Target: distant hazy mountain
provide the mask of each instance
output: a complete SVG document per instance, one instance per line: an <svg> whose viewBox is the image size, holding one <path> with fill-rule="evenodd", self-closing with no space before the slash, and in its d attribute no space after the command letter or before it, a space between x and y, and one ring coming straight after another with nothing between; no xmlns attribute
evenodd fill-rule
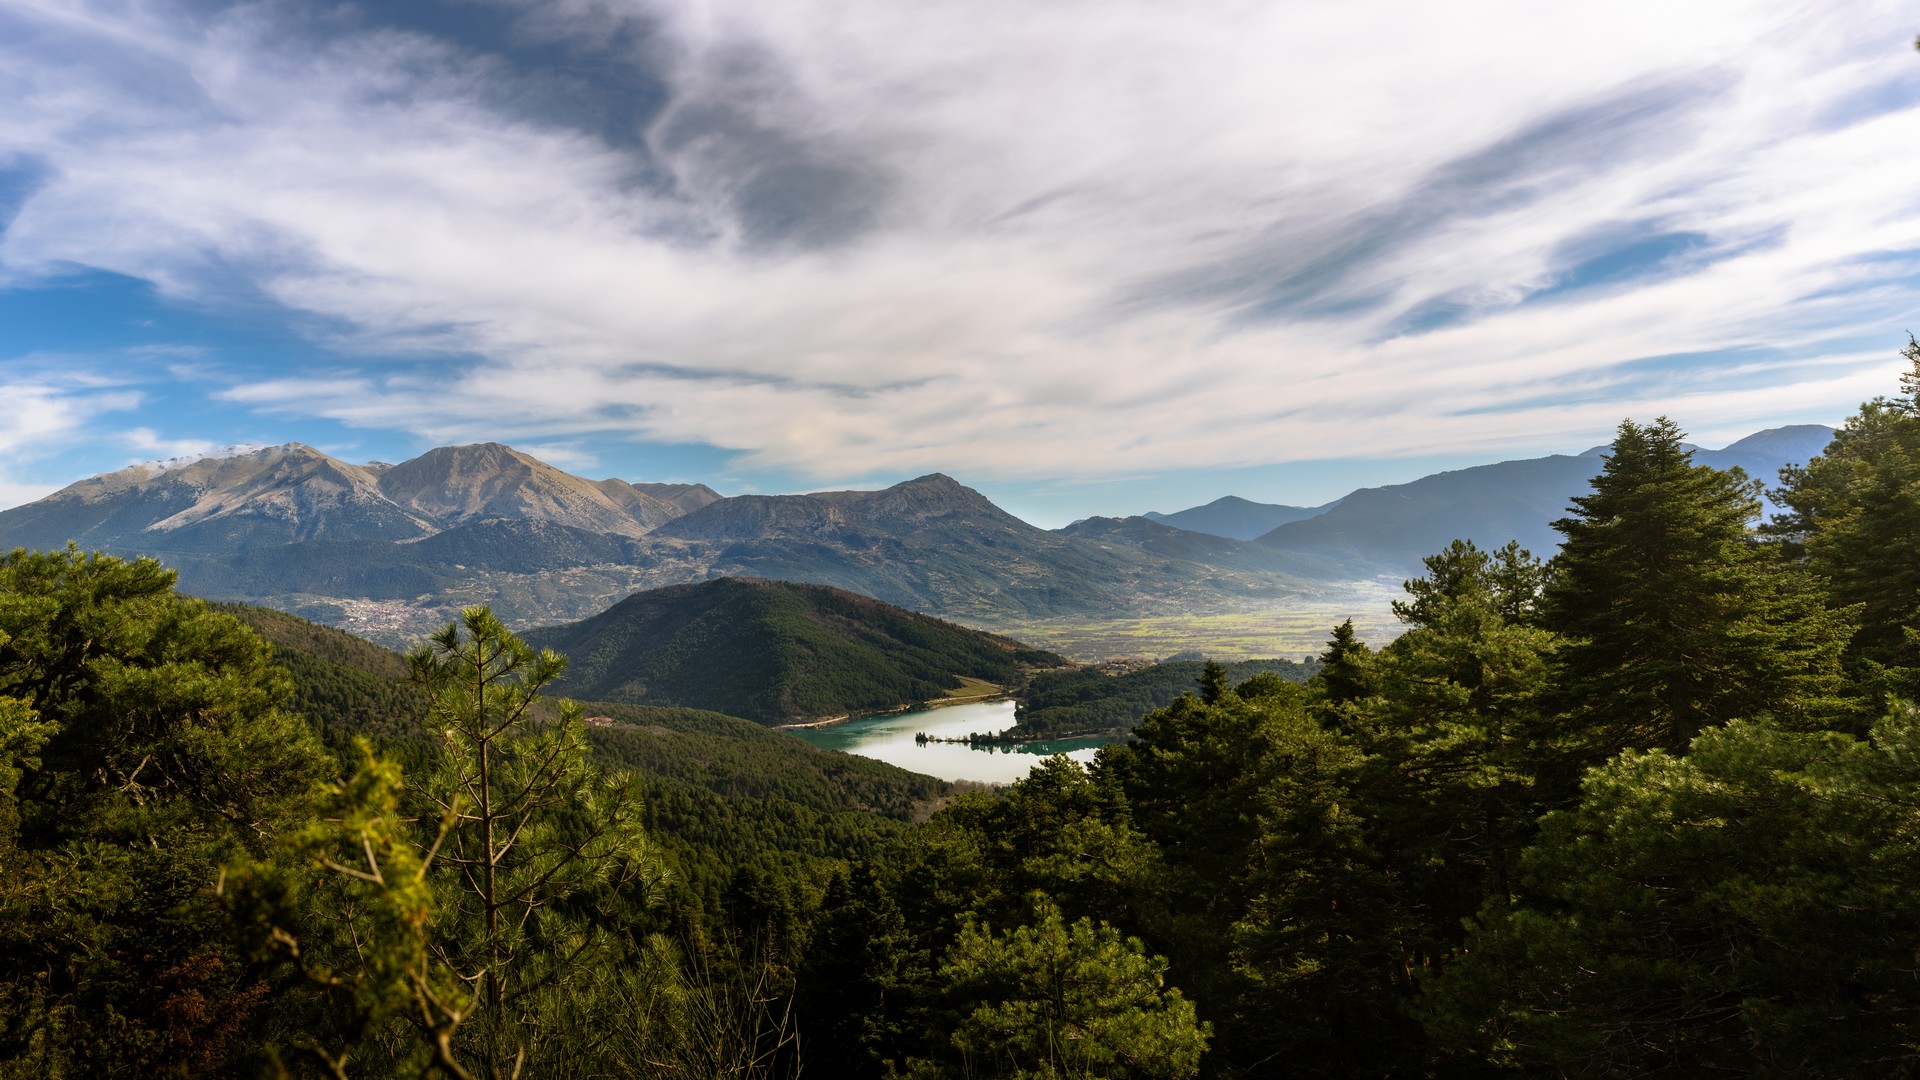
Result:
<svg viewBox="0 0 1920 1080"><path fill-rule="evenodd" d="M1821 453L1833 438L1834 429L1824 425L1791 425L1757 432L1719 450L1696 449L1692 461L1722 469L1739 466L1753 478L1763 481L1770 489L1778 485L1778 470L1785 464L1801 464ZM1605 446L1596 450L1604 454Z"/></svg>
<svg viewBox="0 0 1920 1080"><path fill-rule="evenodd" d="M1306 578L1338 577L1342 569L1335 563L1250 542L1177 528L1142 516L1123 518L1094 517L1079 521L1058 531L1063 535L1098 546L1103 551L1128 553L1132 557L1168 560L1227 570L1291 575Z"/></svg>
<svg viewBox="0 0 1920 1080"><path fill-rule="evenodd" d="M1141 516L1179 529L1241 540L1253 540L1281 525L1319 515L1338 503L1307 507L1260 503L1229 495L1204 505L1168 514L1148 512Z"/></svg>
<svg viewBox="0 0 1920 1080"><path fill-rule="evenodd" d="M1403 574L1417 572L1422 557L1440 550L1455 538L1470 539L1484 548L1500 546L1513 538L1542 558L1553 554L1561 538L1550 523L1567 515L1571 498L1589 491L1589 480L1601 470L1605 446L1578 455L1516 460L1431 475L1405 484L1357 490L1317 517L1281 525L1258 539L1257 544L1297 555L1311 555L1372 573ZM1723 469L1739 466L1756 479L1773 484L1782 465L1803 462L1820 452L1832 437L1832 429L1817 425L1801 425L1758 432L1721 450L1695 450L1693 461Z"/></svg>
<svg viewBox="0 0 1920 1080"><path fill-rule="evenodd" d="M571 658L567 676L553 690L574 697L639 704L696 707L771 723L886 709L942 697L969 678L1004 685L1019 681L1029 669L1064 665L1061 657L837 589L748 578L731 578L641 592L588 619L565 626L529 631L523 636L532 644L554 648Z"/></svg>

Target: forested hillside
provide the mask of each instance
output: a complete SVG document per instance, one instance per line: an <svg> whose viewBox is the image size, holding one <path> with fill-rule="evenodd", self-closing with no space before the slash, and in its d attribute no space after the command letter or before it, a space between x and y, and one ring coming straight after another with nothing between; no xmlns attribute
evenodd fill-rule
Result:
<svg viewBox="0 0 1920 1080"><path fill-rule="evenodd" d="M569 654L573 664L555 689L578 696L606 700L706 708L771 724L888 709L948 696L970 680L1002 686L1018 685L1032 669L1066 665L1062 657L834 588L746 578L725 578L694 585L674 586L635 594L603 613L577 623L528 632L527 641Z"/></svg>
<svg viewBox="0 0 1920 1080"><path fill-rule="evenodd" d="M899 827L943 800L951 785L864 758L823 751L738 717L697 709L589 701L580 704L582 715L594 718L586 733L597 759L610 768L630 770L645 778L647 823L653 837L673 850L677 886L709 894L724 886L735 865L811 866L816 860L872 855L901 833ZM348 754L353 734L377 734L387 752L413 764L432 759L434 736L424 725L429 695L409 674L405 657L337 630L268 609L237 605L212 605L248 625L273 646L270 662L290 675L289 703L320 731L325 741ZM550 702L535 705L541 716L558 717L558 709Z"/></svg>
<svg viewBox="0 0 1920 1080"><path fill-rule="evenodd" d="M403 689L393 661L289 620L220 612L172 593L172 576L153 562L16 551L0 565L0 1076L466 1077L1370 1077L1905 1076L1920 1072L1920 890L1920 645L1920 343L1898 396L1870 402L1774 495L1790 514L1756 534L1759 484L1693 463L1672 422L1622 423L1600 474L1554 526L1565 543L1550 565L1512 544L1489 551L1463 541L1431 555L1394 609L1407 632L1376 651L1339 626L1306 682L1212 666L1087 769L1057 757L1005 791L965 791L816 750L742 720L694 710L552 704L565 660L531 649L478 607L416 651ZM419 710L405 718L357 716L361 708Z"/></svg>
<svg viewBox="0 0 1920 1080"><path fill-rule="evenodd" d="M1269 658L1215 666L1220 670L1211 673L1202 661L1172 661L1112 676L1093 669L1047 672L1036 675L1028 685L1016 710L1017 725L1007 734L1024 738L1057 738L1065 735L1130 731L1146 715L1199 688L1204 677L1224 679L1237 685L1262 674L1301 683L1318 670L1318 664Z"/></svg>

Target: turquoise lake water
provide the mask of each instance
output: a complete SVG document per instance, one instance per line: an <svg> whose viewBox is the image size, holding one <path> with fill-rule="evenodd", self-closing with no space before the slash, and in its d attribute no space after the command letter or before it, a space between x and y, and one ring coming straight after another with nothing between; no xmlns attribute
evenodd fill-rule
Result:
<svg viewBox="0 0 1920 1080"><path fill-rule="evenodd" d="M977 748L961 743L916 743L918 732L947 739L974 733L996 733L1013 725L1015 704L1009 700L952 706L866 718L820 728L805 729L789 732L818 747L857 754L944 779L1007 783L1025 778L1031 767L1050 754L1063 753L1083 763L1091 761L1098 747L1113 740L1100 738Z"/></svg>

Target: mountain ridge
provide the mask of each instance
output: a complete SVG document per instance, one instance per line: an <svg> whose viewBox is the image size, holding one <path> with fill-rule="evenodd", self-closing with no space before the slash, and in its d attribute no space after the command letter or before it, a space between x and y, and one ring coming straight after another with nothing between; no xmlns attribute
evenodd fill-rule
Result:
<svg viewBox="0 0 1920 1080"><path fill-rule="evenodd" d="M592 532L634 537L723 497L702 484L635 484L615 479L593 481L574 476L500 443L437 447L403 463L356 466L300 442L275 446L230 448L228 452L139 464L74 483L36 502L0 512L0 532L12 543L42 547L62 546L70 539L92 546L206 553L242 546L334 540L380 542L418 539L491 518L543 521Z"/></svg>
<svg viewBox="0 0 1920 1080"><path fill-rule="evenodd" d="M1228 494L1206 504L1167 514L1149 511L1138 516L1176 528L1240 540L1253 540L1283 524L1316 516L1336 505L1339 500L1313 507L1306 507L1257 502Z"/></svg>
<svg viewBox="0 0 1920 1080"><path fill-rule="evenodd" d="M1558 542L1549 525L1600 466L1599 458L1560 455L1485 465L1354 492L1321 509L1214 500L1229 509L1313 513L1246 540L1175 526L1171 516L1087 519L1056 531L1033 526L945 473L930 473L880 489L724 497L704 485L586 480L497 442L438 448L399 464L350 465L304 444L289 443L131 467L78 482L38 502L0 512L0 546L61 547L69 540L116 553L154 555L180 571L183 588L212 599L264 603L348 628L386 644L407 645L474 603L490 604L515 628L578 620L643 590L738 575L832 586L937 617L1004 629L1058 619L1091 620L1248 612L1328 598L1343 605L1384 578L1417 572L1419 559L1461 536L1491 547L1516 538L1544 557ZM1756 433L1719 451L1698 450L1696 460L1760 472L1823 446L1831 430L1804 425Z"/></svg>
<svg viewBox="0 0 1920 1080"><path fill-rule="evenodd" d="M1355 490L1319 516L1282 524L1253 543L1302 556L1316 556L1384 574L1416 573L1421 558L1443 549L1453 539L1467 539L1488 550L1514 540L1542 558L1552 555L1560 540L1550 523L1566 514L1572 497L1583 493L1603 465L1604 446L1577 456L1561 455L1506 461L1431 474L1407 483ZM1720 450L1694 449L1693 462L1721 469L1740 468L1752 478L1770 481L1781 465L1802 463L1825 447L1834 430L1821 425L1797 425L1754 433Z"/></svg>

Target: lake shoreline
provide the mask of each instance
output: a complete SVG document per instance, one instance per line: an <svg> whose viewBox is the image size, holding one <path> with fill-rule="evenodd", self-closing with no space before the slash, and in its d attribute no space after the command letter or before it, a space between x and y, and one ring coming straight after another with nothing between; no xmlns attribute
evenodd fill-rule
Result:
<svg viewBox="0 0 1920 1080"><path fill-rule="evenodd" d="M810 730L830 727L859 720L918 712L953 706L980 704L1018 699L1017 695L1009 690L1001 693L974 697L936 699L894 707L889 709L847 713L832 717L786 723L771 726L771 730L780 731Z"/></svg>
<svg viewBox="0 0 1920 1080"><path fill-rule="evenodd" d="M1008 695L997 695L995 700L976 699L930 703L911 710L842 719L826 724L788 731L790 735L821 748L858 755L949 781L972 781L985 784L1007 784L1025 778L1032 767L1054 752L1065 753L1085 764L1108 739L1069 740L1049 739L1030 742L966 743L966 736L1002 732L1015 725L1015 706ZM936 741L916 741L923 734Z"/></svg>
<svg viewBox="0 0 1920 1080"><path fill-rule="evenodd" d="M950 737L919 735L924 737L925 742L960 744L975 746L1015 746L1039 743L1075 741L1090 739L1106 739L1123 742L1128 733L1117 729L1110 728L1090 731L1072 731L1040 735L1011 737L1001 733L990 733L977 737L971 735Z"/></svg>

